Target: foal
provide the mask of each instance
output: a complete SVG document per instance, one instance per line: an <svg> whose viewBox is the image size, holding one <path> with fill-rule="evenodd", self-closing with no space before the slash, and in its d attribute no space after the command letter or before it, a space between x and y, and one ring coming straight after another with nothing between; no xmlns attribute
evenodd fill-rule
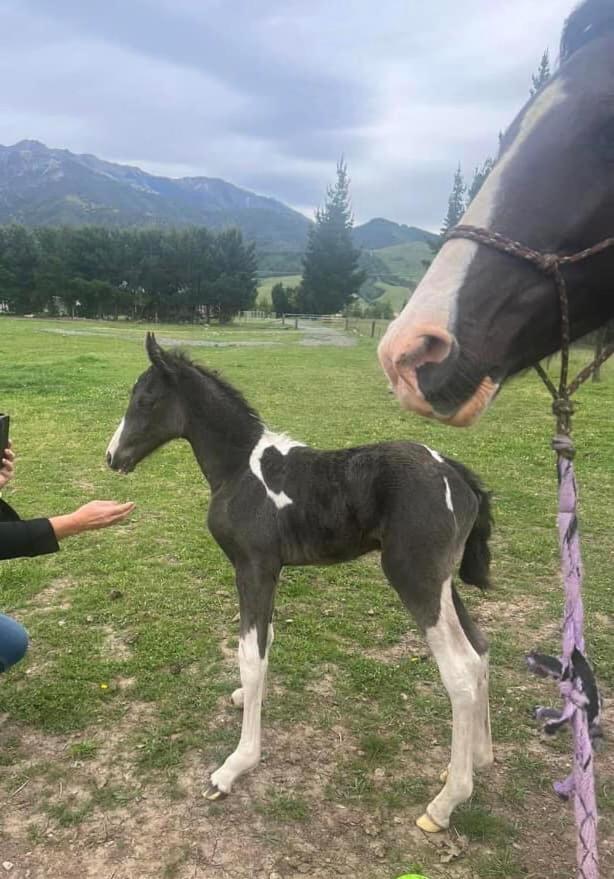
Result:
<svg viewBox="0 0 614 879"><path fill-rule="evenodd" d="M284 565L335 564L379 550L385 575L425 635L452 703L453 723L451 758L443 788L417 823L430 833L448 827L452 810L472 794L473 769L491 765L492 755L488 700L488 658L486 641L470 619L451 581L459 559L461 579L484 589L488 587L490 519L489 498L478 478L460 463L446 459L423 445L400 441L332 451L319 451L269 431L238 391L214 373L178 353L162 350L151 333L145 342L151 365L137 380L127 411L107 449L107 462L112 469L128 473L152 451L173 438L187 439L212 490L207 519L210 531L235 568L240 607L239 664L242 688L233 692L233 701L244 709L239 746L212 775L206 797L214 801L229 793L238 777L258 765L261 746L261 707L273 630L272 619L277 582Z"/></svg>

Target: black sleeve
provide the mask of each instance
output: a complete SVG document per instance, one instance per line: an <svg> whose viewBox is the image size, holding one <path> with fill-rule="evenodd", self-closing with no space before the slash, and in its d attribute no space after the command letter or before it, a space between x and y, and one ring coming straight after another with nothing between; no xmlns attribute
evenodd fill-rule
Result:
<svg viewBox="0 0 614 879"><path fill-rule="evenodd" d="M0 500L0 560L21 557L33 557L58 551L59 547L55 534L49 520L43 518L26 521L20 521L16 513L4 501Z"/></svg>

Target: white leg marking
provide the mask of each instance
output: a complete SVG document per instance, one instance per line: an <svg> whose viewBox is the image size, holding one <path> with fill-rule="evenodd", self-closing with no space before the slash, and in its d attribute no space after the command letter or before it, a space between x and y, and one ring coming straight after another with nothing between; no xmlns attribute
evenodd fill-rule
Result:
<svg viewBox="0 0 614 879"><path fill-rule="evenodd" d="M445 463L443 457L437 452L429 447L425 445L424 446L424 447L431 455L434 459L440 463Z"/></svg>
<svg viewBox="0 0 614 879"><path fill-rule="evenodd" d="M257 631L254 626L240 641L238 653L243 695L243 717L241 737L236 750L228 757L223 765L212 774L211 783L224 793L229 793L237 778L257 765L260 759L261 747L261 710L264 686L268 661L268 645L264 659L260 657L258 646Z"/></svg>
<svg viewBox="0 0 614 879"><path fill-rule="evenodd" d="M111 455L111 462L119 446L125 423L125 416L120 422L108 446L107 451L107 455Z"/></svg>
<svg viewBox="0 0 614 879"><path fill-rule="evenodd" d="M487 653L481 657L481 668L478 683L478 698L476 709L474 735L474 768L483 769L490 767L494 761L491 731L489 703L489 655Z"/></svg>
<svg viewBox="0 0 614 879"><path fill-rule="evenodd" d="M236 708L243 708L244 704L244 696L243 689L242 687L235 690L231 695L231 700ZM267 656L274 639L274 632L273 625L269 624L267 640ZM263 689L263 702L266 697L266 690L268 667L267 665L267 673L265 673L265 679Z"/></svg>
<svg viewBox="0 0 614 879"><path fill-rule="evenodd" d="M281 509L293 503L292 499L284 492L274 492L267 485L262 472L262 466L261 459L266 449L272 447L276 449L284 456L294 447L304 446L304 444L293 440L285 435L272 433L265 428L259 441L252 451L250 458L249 465L252 472L264 486L268 496L274 503L277 508Z"/></svg>
<svg viewBox="0 0 614 879"><path fill-rule="evenodd" d="M427 806L427 816L441 828L448 828L451 814L457 805L469 798L473 788L473 767L474 723L478 698L479 677L482 671L482 660L466 637L453 604L450 578L445 582L442 590L440 614L436 625L426 630L426 638L437 662L442 680L449 695L452 706L453 722L452 745L448 776L444 787L437 797Z"/></svg>
<svg viewBox="0 0 614 879"><path fill-rule="evenodd" d="M445 487L445 494L446 506L453 514L454 510L453 505L450 485L446 476L443 479Z"/></svg>

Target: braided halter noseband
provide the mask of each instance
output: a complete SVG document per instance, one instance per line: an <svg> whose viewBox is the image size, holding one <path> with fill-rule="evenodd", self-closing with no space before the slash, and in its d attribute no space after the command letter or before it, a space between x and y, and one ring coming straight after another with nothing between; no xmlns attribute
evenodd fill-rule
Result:
<svg viewBox="0 0 614 879"><path fill-rule="evenodd" d="M540 363L534 367L546 385L554 400L553 407L560 433L568 435L570 431L570 425L573 408L570 398L575 392L614 352L614 344L607 346L600 355L588 366L580 372L572 382L568 385L569 353L571 338L567 285L561 267L582 262L609 249L614 247L614 237L606 239L591 247L571 255L562 255L538 251L493 231L469 225L457 225L446 234L445 241L456 238L463 238L488 247L533 265L544 274L552 278L559 298L561 313L561 371L558 391Z"/></svg>

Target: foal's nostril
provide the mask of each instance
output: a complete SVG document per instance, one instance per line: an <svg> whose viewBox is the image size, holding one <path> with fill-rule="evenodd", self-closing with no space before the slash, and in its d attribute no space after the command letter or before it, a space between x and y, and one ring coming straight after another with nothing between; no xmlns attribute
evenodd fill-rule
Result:
<svg viewBox="0 0 614 879"><path fill-rule="evenodd" d="M107 451L106 456L106 462L109 467L112 467L112 463L113 457L111 453Z"/></svg>

